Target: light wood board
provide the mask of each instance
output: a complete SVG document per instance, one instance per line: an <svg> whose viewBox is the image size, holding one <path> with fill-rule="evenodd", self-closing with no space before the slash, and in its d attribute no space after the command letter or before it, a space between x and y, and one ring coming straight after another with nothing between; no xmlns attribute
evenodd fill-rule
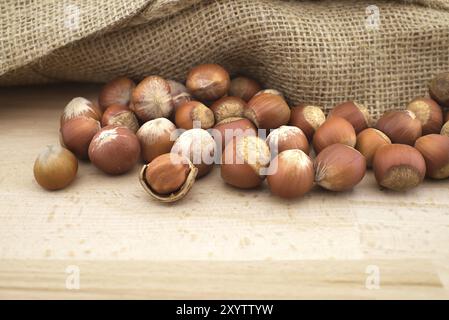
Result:
<svg viewBox="0 0 449 320"><path fill-rule="evenodd" d="M98 85L65 84L56 87L0 88L0 298L102 298L111 297L134 298L431 298L449 298L449 181L427 181L420 187L404 194L378 190L371 171L352 192L332 193L316 188L302 199L287 201L271 196L265 184L260 190L242 191L226 186L220 178L218 167L208 176L198 181L189 195L179 203L167 205L151 201L137 181L138 166L134 171L119 177L106 176L88 163L81 163L77 180L66 189L56 192L48 192L40 188L33 179L32 169L35 158L44 145L58 142L58 130L60 111L73 96L96 97ZM80 266L81 290L65 289L66 266ZM380 276L379 289L367 289L366 282L373 267L378 269Z"/></svg>

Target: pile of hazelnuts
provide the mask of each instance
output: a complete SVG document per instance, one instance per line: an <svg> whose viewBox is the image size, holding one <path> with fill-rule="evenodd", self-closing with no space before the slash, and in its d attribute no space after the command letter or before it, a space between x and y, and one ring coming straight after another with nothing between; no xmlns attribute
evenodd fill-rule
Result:
<svg viewBox="0 0 449 320"><path fill-rule="evenodd" d="M320 106L304 104L290 108L280 91L273 89L263 89L255 80L245 77L237 77L231 80L227 70L216 64L203 64L191 69L184 84L157 76L148 76L136 85L127 77L116 78L102 87L97 104L79 96L67 103L60 120L60 145L48 146L37 158L34 168L35 179L43 187L50 190L62 189L75 179L79 160L89 160L99 169L108 174L116 175L128 172L140 161L146 163L139 172L139 179L144 189L154 198L163 202L172 202L183 198L198 179L208 174L214 166L214 160L219 159L222 179L231 186L246 189L259 187L266 178L270 192L285 199L299 197L310 191L315 183L330 191L343 191L351 189L363 179L367 168L373 168L377 182L381 187L398 191L404 191L418 186L425 177L440 179L449 178L449 115L443 116L443 108L449 108L449 73L438 74L429 84L430 97L420 97L411 101L404 110L389 110L374 124L366 107L354 101L348 101L335 106L326 117Z"/></svg>

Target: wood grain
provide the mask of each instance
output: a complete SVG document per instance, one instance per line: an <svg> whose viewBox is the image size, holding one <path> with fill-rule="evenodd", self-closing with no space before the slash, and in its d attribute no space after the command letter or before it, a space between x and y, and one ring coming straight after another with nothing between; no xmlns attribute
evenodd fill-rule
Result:
<svg viewBox="0 0 449 320"><path fill-rule="evenodd" d="M62 109L73 96L95 97L99 86L91 85L68 84L56 86L0 89L0 129L2 136L0 146L0 295L5 298L25 296L30 297L142 297L186 297L280 297L303 298L310 297L369 298L373 297L404 298L447 297L449 278L449 181L427 181L419 188L403 194L378 190L371 171L352 192L332 193L316 188L302 199L287 201L271 196L265 184L260 190L242 191L228 187L220 180L218 167L208 176L198 181L189 195L181 202L170 205L159 204L149 198L137 181L138 169L119 177L106 176L88 163L81 163L77 180L65 190L50 192L41 189L34 180L32 170L34 159L45 144L58 143L58 120ZM91 290L73 293L58 289L57 280L64 276L61 267L73 262L86 264L86 275ZM380 294L367 293L363 287L364 271L371 261L380 261L388 265L388 290L379 290ZM136 281L133 274L140 274L158 285L143 285L137 292L132 289ZM221 274L220 285L208 287L207 280ZM101 272L116 269L117 276L107 285L109 275ZM341 268L334 278L328 270ZM118 281L123 284L123 290L113 286ZM178 285L170 282L184 278ZM165 285L168 291L160 290Z"/></svg>

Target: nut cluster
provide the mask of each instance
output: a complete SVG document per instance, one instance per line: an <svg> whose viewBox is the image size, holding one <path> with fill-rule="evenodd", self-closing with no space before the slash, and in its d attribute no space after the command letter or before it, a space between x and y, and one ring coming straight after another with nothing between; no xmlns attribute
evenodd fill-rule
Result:
<svg viewBox="0 0 449 320"><path fill-rule="evenodd" d="M218 161L223 182L237 188L248 189L263 186L265 179L272 194L284 198L299 198L312 190L315 184L330 191L337 192L351 190L362 180L368 168L372 168L377 182L381 187L397 191L406 191L419 185L426 176L433 179L449 178L449 114L443 115L442 107L449 107L449 74L439 74L429 85L429 97L419 97L412 100L404 110L392 110L385 113L374 123L368 108L356 101L346 101L335 106L326 117L322 107L306 103L290 108L282 93L272 88L265 89L255 80L242 76L231 78L226 69L217 64L203 64L195 67L187 74L185 84L152 74L137 83L126 77L115 78L102 88L97 103L81 97L72 99L64 109L60 119L60 146L51 146L44 150L35 161L34 172L36 180L42 187L50 190L63 189L75 179L79 160L90 160L95 167L108 174L115 175L131 171L140 160L145 163L140 171L139 179L145 191L154 198L163 202L174 202L186 196L196 180L207 175Z"/></svg>

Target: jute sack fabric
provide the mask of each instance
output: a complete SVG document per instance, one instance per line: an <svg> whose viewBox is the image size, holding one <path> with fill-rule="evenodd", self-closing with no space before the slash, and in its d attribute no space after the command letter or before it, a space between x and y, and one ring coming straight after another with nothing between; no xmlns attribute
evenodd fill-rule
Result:
<svg viewBox="0 0 449 320"><path fill-rule="evenodd" d="M449 0L375 1L375 6L369 1L346 0L332 1L205 0L133 0L81 0L75 1L3 0L0 4L0 85L39 84L66 81L103 82L116 76L126 74L137 81L147 75L154 74L183 81L189 69L194 65L207 62L219 63L228 69L232 75L241 74L253 77L268 87L282 90L291 105L306 102L322 105L327 110L343 100L354 99L368 106L375 119L388 108L403 108L412 97L426 94L428 82L434 74L449 70Z"/></svg>

